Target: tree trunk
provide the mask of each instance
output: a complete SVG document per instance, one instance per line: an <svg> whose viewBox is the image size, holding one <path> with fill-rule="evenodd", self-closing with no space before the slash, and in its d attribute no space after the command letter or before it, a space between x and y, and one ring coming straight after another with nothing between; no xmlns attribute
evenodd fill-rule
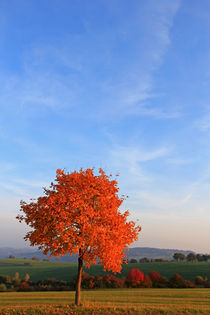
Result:
<svg viewBox="0 0 210 315"><path fill-rule="evenodd" d="M80 294L82 275L83 261L81 255L81 250L79 250L78 265L77 281L76 285L75 302L76 305L80 305Z"/></svg>

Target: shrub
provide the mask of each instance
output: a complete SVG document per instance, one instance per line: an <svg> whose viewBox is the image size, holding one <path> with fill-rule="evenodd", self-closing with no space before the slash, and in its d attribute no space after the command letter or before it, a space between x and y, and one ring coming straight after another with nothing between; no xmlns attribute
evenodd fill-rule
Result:
<svg viewBox="0 0 210 315"><path fill-rule="evenodd" d="M104 275L103 279L103 283L106 288L120 288L124 286L124 280L122 279L120 279L111 274L107 274L105 275Z"/></svg>
<svg viewBox="0 0 210 315"><path fill-rule="evenodd" d="M157 272L153 270L149 272L149 277L151 278L153 287L160 288L168 287L169 286L169 282L167 278L161 275Z"/></svg>
<svg viewBox="0 0 210 315"><path fill-rule="evenodd" d="M204 287L206 288L210 288L210 280L208 279L207 278L204 282Z"/></svg>
<svg viewBox="0 0 210 315"><path fill-rule="evenodd" d="M81 283L82 288L87 289L91 289L95 287L95 277L88 274L84 272L82 274L82 285Z"/></svg>
<svg viewBox="0 0 210 315"><path fill-rule="evenodd" d="M154 282L159 282L161 279L161 275L157 272L153 270L149 272L149 275L153 283Z"/></svg>
<svg viewBox="0 0 210 315"><path fill-rule="evenodd" d="M126 285L129 287L134 287L132 288L141 287L142 285L142 283L144 279L144 275L142 271L141 271L137 268L132 268L129 272L129 273L126 279Z"/></svg>
<svg viewBox="0 0 210 315"><path fill-rule="evenodd" d="M37 257L32 257L32 260L37 261L39 261L39 258Z"/></svg>
<svg viewBox="0 0 210 315"><path fill-rule="evenodd" d="M152 282L151 278L147 275L146 276L145 274L144 279L142 283L142 286L146 288L151 288L152 286Z"/></svg>
<svg viewBox="0 0 210 315"><path fill-rule="evenodd" d="M26 281L22 281L20 284L19 290L22 291L28 291L29 287L29 285Z"/></svg>
<svg viewBox="0 0 210 315"><path fill-rule="evenodd" d="M7 288L5 284L3 283L1 283L0 286L0 292L4 292L7 291Z"/></svg>
<svg viewBox="0 0 210 315"><path fill-rule="evenodd" d="M196 276L195 280L195 284L198 285L204 285L205 281L203 277L201 276Z"/></svg>
<svg viewBox="0 0 210 315"><path fill-rule="evenodd" d="M11 277L7 275L5 276L0 276L0 283L9 284L13 283L12 282Z"/></svg>
<svg viewBox="0 0 210 315"><path fill-rule="evenodd" d="M182 276L176 273L177 274L174 274L170 280L170 287L175 288L185 288L187 287L187 283L186 282Z"/></svg>
<svg viewBox="0 0 210 315"><path fill-rule="evenodd" d="M130 281L142 282L144 279L144 275L142 271L137 268L132 268L129 272L128 277L127 275L127 280Z"/></svg>
<svg viewBox="0 0 210 315"><path fill-rule="evenodd" d="M30 278L30 276L27 272L25 276L25 281L28 282Z"/></svg>
<svg viewBox="0 0 210 315"><path fill-rule="evenodd" d="M193 281L185 280L186 287L189 288L195 288L195 283Z"/></svg>
<svg viewBox="0 0 210 315"><path fill-rule="evenodd" d="M101 276L95 276L95 287L98 288L104 288L105 287L103 281L103 277Z"/></svg>

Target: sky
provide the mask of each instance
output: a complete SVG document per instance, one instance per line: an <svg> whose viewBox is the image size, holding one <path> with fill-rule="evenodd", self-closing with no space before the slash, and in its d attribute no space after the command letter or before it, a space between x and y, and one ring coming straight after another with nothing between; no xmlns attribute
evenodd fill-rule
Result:
<svg viewBox="0 0 210 315"><path fill-rule="evenodd" d="M43 187L48 187L54 179L58 168L65 169L70 172L81 168L103 168L107 174L119 174L118 180L121 194L129 194L120 211L129 210L131 219L143 227L139 239L133 246L183 249L204 253L210 253L209 241L210 237L210 50L210 1L184 0L132 0L0 0L0 167L0 247L6 246L20 248L30 245L23 240L27 227L15 219L20 207L20 200L27 200L43 195Z"/></svg>

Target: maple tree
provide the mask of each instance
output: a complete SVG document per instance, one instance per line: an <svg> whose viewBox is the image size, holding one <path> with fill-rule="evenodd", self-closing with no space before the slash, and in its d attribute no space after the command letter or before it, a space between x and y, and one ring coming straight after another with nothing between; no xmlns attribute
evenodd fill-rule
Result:
<svg viewBox="0 0 210 315"><path fill-rule="evenodd" d="M29 203L22 200L20 210L24 212L24 215L18 215L17 218L20 222L25 221L33 230L29 231L23 239L28 240L32 246L37 246L46 254L59 257L61 255L76 253L78 254L78 269L75 300L76 305L80 305L80 292L83 263L88 267L93 264L96 264L98 259L105 269L115 273L121 271L123 261L126 256L125 251L132 242L137 240L141 227L137 225L132 221L126 221L129 215L128 211L121 213L119 209L126 196L118 196L119 187L116 179L112 179L112 175L107 176L103 170L99 169L98 175L94 175L94 169L89 169L77 171L70 173L57 169L55 183L51 183L49 189L44 188L44 195L36 199L31 199Z"/></svg>

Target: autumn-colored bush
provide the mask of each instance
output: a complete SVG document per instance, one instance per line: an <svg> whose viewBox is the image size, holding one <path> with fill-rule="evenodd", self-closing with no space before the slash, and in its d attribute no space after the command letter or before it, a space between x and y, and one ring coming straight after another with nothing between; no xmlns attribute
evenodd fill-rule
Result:
<svg viewBox="0 0 210 315"><path fill-rule="evenodd" d="M205 279L201 276L196 276L195 280L195 284L198 285L204 285L205 281Z"/></svg>
<svg viewBox="0 0 210 315"><path fill-rule="evenodd" d="M153 270L149 272L149 276L152 281L153 282L157 282L161 280L161 275L157 272Z"/></svg>
<svg viewBox="0 0 210 315"><path fill-rule="evenodd" d="M9 284L13 283L12 282L12 281L11 277L7 275L5 276L1 275L3 276L0 276L0 283Z"/></svg>
<svg viewBox="0 0 210 315"><path fill-rule="evenodd" d="M157 272L153 270L149 272L149 276L152 281L152 286L158 288L162 288L170 286L169 285L169 283L168 279Z"/></svg>
<svg viewBox="0 0 210 315"><path fill-rule="evenodd" d="M170 287L175 288L187 288L187 284L185 279L184 281L184 278L180 275L176 273L177 274L174 274L170 280Z"/></svg>
<svg viewBox="0 0 210 315"><path fill-rule="evenodd" d="M137 268L132 268L129 272L128 277L127 275L127 280L130 281L142 282L144 279L144 275L142 271Z"/></svg>
<svg viewBox="0 0 210 315"><path fill-rule="evenodd" d="M144 279L142 283L142 287L149 288L153 287L152 286L152 282L151 278L147 275L146 276L145 274Z"/></svg>
<svg viewBox="0 0 210 315"><path fill-rule="evenodd" d="M5 284L3 283L1 283L0 286L0 292L4 292L7 291L7 288Z"/></svg>
<svg viewBox="0 0 210 315"><path fill-rule="evenodd" d="M142 285L142 283L144 279L144 275L142 271L137 268L132 268L129 272L127 277L126 280L126 285L129 287L138 288L136 287L141 287Z"/></svg>
<svg viewBox="0 0 210 315"><path fill-rule="evenodd" d="M83 289L91 289L95 287L95 277L84 272L82 274L82 281L81 285Z"/></svg>
<svg viewBox="0 0 210 315"><path fill-rule="evenodd" d="M37 261L39 261L39 258L37 257L32 257L32 260Z"/></svg>
<svg viewBox="0 0 210 315"><path fill-rule="evenodd" d="M119 288L124 287L124 280L116 277L114 275L110 274L105 274L107 275L104 275L103 279L103 283L105 287L110 288Z"/></svg>
<svg viewBox="0 0 210 315"><path fill-rule="evenodd" d="M22 281L20 284L19 290L22 291L28 291L29 287L29 285L26 281Z"/></svg>
<svg viewBox="0 0 210 315"><path fill-rule="evenodd" d="M186 287L189 288L195 288L196 287L194 282L193 281L185 280Z"/></svg>

